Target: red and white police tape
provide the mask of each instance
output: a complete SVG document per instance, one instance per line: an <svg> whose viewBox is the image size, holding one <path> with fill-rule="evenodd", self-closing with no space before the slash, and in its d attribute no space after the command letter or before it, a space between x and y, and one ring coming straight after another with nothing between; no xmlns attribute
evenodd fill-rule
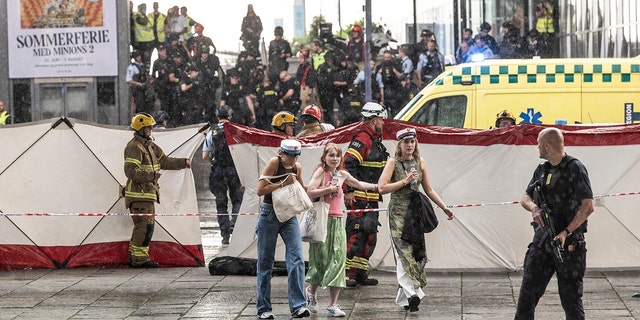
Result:
<svg viewBox="0 0 640 320"><path fill-rule="evenodd" d="M117 213L8 213L0 212L0 216L28 216L32 217L55 216L71 216L92 217L115 216L174 216L197 217L217 216L217 213L172 213L150 214ZM520 201L507 201L509 202L459 204L447 206L449 208L458 208L477 207L520 204ZM625 192L623 193L598 195L594 195L594 199L623 196L640 195L640 192ZM380 208L378 209L368 209L342 210L346 213L361 213L386 211L386 208ZM248 216L258 215L260 213L254 212L249 213L231 213L231 215Z"/></svg>

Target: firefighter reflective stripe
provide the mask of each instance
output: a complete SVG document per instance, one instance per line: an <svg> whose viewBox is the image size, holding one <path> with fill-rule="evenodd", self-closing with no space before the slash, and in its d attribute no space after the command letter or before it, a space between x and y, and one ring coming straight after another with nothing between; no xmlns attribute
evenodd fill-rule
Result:
<svg viewBox="0 0 640 320"><path fill-rule="evenodd" d="M370 202L372 201L375 202L379 201L379 197L380 197L379 193L375 192L370 192L359 190L354 190L354 196L356 199L363 200Z"/></svg>
<svg viewBox="0 0 640 320"><path fill-rule="evenodd" d="M138 199L145 199L150 200L157 201L157 194L155 193L144 193L128 191L129 190L125 191L125 197L128 197Z"/></svg>
<svg viewBox="0 0 640 320"><path fill-rule="evenodd" d="M353 157L357 159L359 163L362 163L363 159L360 153L356 149L352 148L348 148L345 153L352 155Z"/></svg>
<svg viewBox="0 0 640 320"><path fill-rule="evenodd" d="M384 168L386 164L386 161L364 161L359 164L363 167L376 168Z"/></svg>
<svg viewBox="0 0 640 320"><path fill-rule="evenodd" d="M149 171L156 171L160 170L160 164L146 165L142 165L141 161L137 159L131 158L125 158L125 163L131 163L135 165L142 170Z"/></svg>
<svg viewBox="0 0 640 320"><path fill-rule="evenodd" d="M351 259L347 258L346 261L345 268L347 271L352 268L358 269L366 271L368 270L368 259L360 257L355 256Z"/></svg>
<svg viewBox="0 0 640 320"><path fill-rule="evenodd" d="M148 258L149 256L149 246L136 246L130 243L129 248L129 252L133 258ZM147 260L145 259L140 259L143 260Z"/></svg>

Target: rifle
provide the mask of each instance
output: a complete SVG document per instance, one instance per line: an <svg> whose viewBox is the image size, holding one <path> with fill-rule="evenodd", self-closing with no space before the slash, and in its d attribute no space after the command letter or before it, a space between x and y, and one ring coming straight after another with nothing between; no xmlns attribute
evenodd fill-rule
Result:
<svg viewBox="0 0 640 320"><path fill-rule="evenodd" d="M552 253L556 266L562 265L564 262L564 249L561 244L560 240L554 240L554 237L557 235L555 226L550 216L551 212L547 204L546 200L542 191L540 182L536 180L536 185L534 191L534 198L538 198L539 206L542 211L542 218L544 223L544 227L534 222L531 223L535 232L540 228L544 229L539 245L539 248L544 247Z"/></svg>

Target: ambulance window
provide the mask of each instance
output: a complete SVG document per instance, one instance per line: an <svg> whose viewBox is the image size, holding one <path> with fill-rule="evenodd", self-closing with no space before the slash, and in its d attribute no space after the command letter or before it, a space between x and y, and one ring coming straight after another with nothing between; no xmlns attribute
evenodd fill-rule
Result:
<svg viewBox="0 0 640 320"><path fill-rule="evenodd" d="M462 128L464 124L467 102L467 97L463 95L452 96L435 99L429 101L416 112L409 121L431 125Z"/></svg>

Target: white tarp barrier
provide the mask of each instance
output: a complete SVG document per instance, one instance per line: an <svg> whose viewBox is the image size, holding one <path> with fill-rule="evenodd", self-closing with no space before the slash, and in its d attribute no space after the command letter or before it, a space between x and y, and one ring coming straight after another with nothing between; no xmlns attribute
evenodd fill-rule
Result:
<svg viewBox="0 0 640 320"><path fill-rule="evenodd" d="M543 126L520 125L509 128L483 131L449 128L429 127L388 119L385 123L384 142L390 154L394 154L396 147L395 132L409 125L417 127L421 154L425 158L431 183L447 204L454 207L456 219L448 222L441 210L436 209L440 221L439 228L426 236L429 269L477 269L518 270L522 268L524 255L533 234L531 215L515 202L520 200L536 166L540 161L536 144L537 135ZM640 195L628 193L640 192L640 125L604 127L560 127L564 132L567 153L580 159L587 167L596 201L586 236L588 251L588 267L614 269L637 268L640 264L640 216L635 211L640 205ZM262 131L233 124L227 127L227 137L241 180L246 187L241 215L237 222L228 252L230 256L256 258L255 227L260 200L255 193L258 178L268 159L275 156L281 137ZM304 150L298 161L302 164L304 181L308 182L313 169L319 163L323 145L329 142L338 143L345 150L358 125L352 125L301 140ZM380 213L381 226L378 236L378 243L370 262L372 266L381 268L395 266L390 244L386 211ZM284 245L280 240L275 257L284 261ZM386 201L379 206L386 208Z"/></svg>
<svg viewBox="0 0 640 320"><path fill-rule="evenodd" d="M125 184L123 149L132 137L133 131L119 127L98 126L70 119L61 118L20 125L9 126L0 129L0 143L3 147L0 159L0 217L0 269L68 267L92 265L126 265L128 244L133 224L119 192L119 186ZM150 252L151 257L162 264L192 266L204 264L198 216L158 216ZM156 205L156 214L192 214L198 212L194 178L191 170L164 171L159 181L161 203ZM195 125L172 130L156 130L153 134L156 142L169 156L191 158L205 137L199 132L203 125ZM98 213L108 215L93 217L79 216L80 213ZM41 217L26 216L27 213L55 214Z"/></svg>

